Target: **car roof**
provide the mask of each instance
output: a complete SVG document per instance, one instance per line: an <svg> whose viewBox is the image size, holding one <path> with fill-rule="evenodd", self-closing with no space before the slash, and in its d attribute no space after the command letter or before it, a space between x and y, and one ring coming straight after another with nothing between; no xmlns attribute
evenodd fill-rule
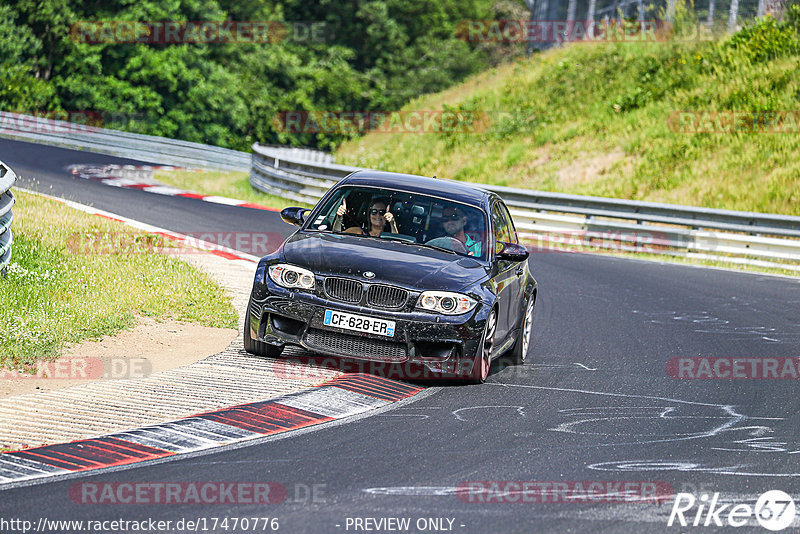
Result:
<svg viewBox="0 0 800 534"><path fill-rule="evenodd" d="M490 192L468 183L399 173L369 170L355 171L340 181L338 185L368 186L394 190L398 190L435 196L477 206L483 206L487 198L494 195Z"/></svg>

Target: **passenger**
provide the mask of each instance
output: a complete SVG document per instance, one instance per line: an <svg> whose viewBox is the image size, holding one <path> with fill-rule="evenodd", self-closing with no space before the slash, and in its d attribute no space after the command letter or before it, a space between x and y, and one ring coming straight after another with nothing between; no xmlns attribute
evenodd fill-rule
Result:
<svg viewBox="0 0 800 534"><path fill-rule="evenodd" d="M377 198L372 200L366 214L366 219L361 226L353 226L348 228L343 232L378 237L386 230L387 224L391 233L399 233L393 214L388 210L388 200L381 198ZM346 199L343 199L342 203L337 210L337 215L334 225L334 231L341 231L342 220L347 210Z"/></svg>
<svg viewBox="0 0 800 534"><path fill-rule="evenodd" d="M449 206L443 209L442 219L442 226L447 236L452 237L460 241L465 247L469 255L475 257L480 257L482 253L481 241L474 239L464 231L468 219L461 209L455 206Z"/></svg>

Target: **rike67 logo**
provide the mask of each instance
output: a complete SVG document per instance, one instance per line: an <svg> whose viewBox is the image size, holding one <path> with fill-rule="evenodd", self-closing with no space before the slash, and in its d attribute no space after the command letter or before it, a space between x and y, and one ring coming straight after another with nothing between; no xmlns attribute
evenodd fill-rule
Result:
<svg viewBox="0 0 800 534"><path fill-rule="evenodd" d="M668 526L678 525L682 526L707 527L711 526L718 527L726 526L735 527L740 527L754 524L750 521L754 518L762 527L771 531L780 531L790 526L795 518L796 510L794 501L790 495L780 490L771 490L760 495L754 506L746 503L720 503L720 493L714 493L710 498L708 494L702 494L699 499L689 493L677 493L668 521Z"/></svg>

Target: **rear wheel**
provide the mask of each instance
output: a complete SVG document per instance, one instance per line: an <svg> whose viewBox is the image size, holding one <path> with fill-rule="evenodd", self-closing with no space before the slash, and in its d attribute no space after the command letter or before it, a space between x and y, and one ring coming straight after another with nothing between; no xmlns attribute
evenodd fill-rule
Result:
<svg viewBox="0 0 800 534"><path fill-rule="evenodd" d="M246 352L260 356L272 357L273 358L279 357L284 347L269 344L252 339L250 327L250 318L248 314L245 320L243 331L243 344Z"/></svg>
<svg viewBox="0 0 800 534"><path fill-rule="evenodd" d="M497 317L496 310L492 309L486 321L483 339L481 343L480 349L473 362L471 381L478 384L484 383L489 374L491 363L491 352L493 348L495 334L497 323Z"/></svg>
<svg viewBox="0 0 800 534"><path fill-rule="evenodd" d="M532 294L527 305L525 315L523 319L520 331L520 335L506 360L515 365L520 365L525 363L526 357L529 349L533 322L534 320L534 307L535 301Z"/></svg>

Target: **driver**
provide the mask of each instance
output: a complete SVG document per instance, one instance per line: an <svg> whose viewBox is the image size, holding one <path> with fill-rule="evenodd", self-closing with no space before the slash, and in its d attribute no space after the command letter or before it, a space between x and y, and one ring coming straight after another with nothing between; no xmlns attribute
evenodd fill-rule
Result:
<svg viewBox="0 0 800 534"><path fill-rule="evenodd" d="M383 198L377 198L372 200L367 211L367 221L361 226L355 226L347 228L344 232L371 236L376 237L380 237L388 224L391 233L399 233L396 222L393 215L388 208L388 201ZM336 220L341 228L341 220L347 209L346 201L344 198L342 203L337 210L337 215ZM335 222L334 230L338 231Z"/></svg>
<svg viewBox="0 0 800 534"><path fill-rule="evenodd" d="M442 226L447 236L457 239L464 245L469 255L475 257L480 257L482 252L481 243L479 240L475 240L464 231L467 221L467 217L459 207L453 206L448 206L443 209L442 216Z"/></svg>

